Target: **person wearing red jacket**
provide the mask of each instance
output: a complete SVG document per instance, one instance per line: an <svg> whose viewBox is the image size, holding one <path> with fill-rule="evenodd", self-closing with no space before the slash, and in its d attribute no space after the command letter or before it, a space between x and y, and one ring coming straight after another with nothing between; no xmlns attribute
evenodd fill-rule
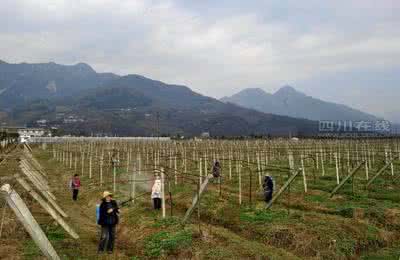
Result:
<svg viewBox="0 0 400 260"><path fill-rule="evenodd" d="M79 190L81 186L81 182L78 174L75 174L71 179L70 183L70 187L72 191L73 196L72 197L73 200L77 202Z"/></svg>

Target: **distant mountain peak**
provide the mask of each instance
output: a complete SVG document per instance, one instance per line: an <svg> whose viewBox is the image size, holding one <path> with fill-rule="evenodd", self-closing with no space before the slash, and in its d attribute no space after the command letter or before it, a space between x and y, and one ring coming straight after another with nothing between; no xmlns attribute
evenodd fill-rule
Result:
<svg viewBox="0 0 400 260"><path fill-rule="evenodd" d="M289 85L285 85L281 87L280 90L289 91L297 91L295 88Z"/></svg>
<svg viewBox="0 0 400 260"><path fill-rule="evenodd" d="M8 63L0 59L0 64L8 64Z"/></svg>
<svg viewBox="0 0 400 260"><path fill-rule="evenodd" d="M327 102L314 98L296 90L295 88L289 85L285 85L273 94L269 94L259 89L246 89L229 97L225 97L221 100L224 102L228 102L249 108L258 110L262 112L288 116L299 118L304 118L312 120L374 120L378 117L351 108L343 105Z"/></svg>
<svg viewBox="0 0 400 260"><path fill-rule="evenodd" d="M233 97L262 97L268 96L272 95L268 93L264 90L260 88L247 88L243 90L232 96Z"/></svg>
<svg viewBox="0 0 400 260"><path fill-rule="evenodd" d="M125 76L122 78L127 78L127 79L131 78L145 80L153 80L151 79L150 79L142 75L136 74L129 74Z"/></svg>
<svg viewBox="0 0 400 260"><path fill-rule="evenodd" d="M238 93L239 94L257 94L255 95L259 94L264 95L268 93L263 90L264 89L258 88L247 88L243 90Z"/></svg>
<svg viewBox="0 0 400 260"><path fill-rule="evenodd" d="M234 103L238 103L235 101L246 100L254 104L259 104L261 103L265 100L273 96L269 93L260 88L247 88L229 97L224 97L220 99L222 102L227 103L227 102Z"/></svg>
<svg viewBox="0 0 400 260"><path fill-rule="evenodd" d="M75 67L82 70L93 71L94 73L94 69L91 66L86 63L83 63L81 62L74 65L74 67Z"/></svg>
<svg viewBox="0 0 400 260"><path fill-rule="evenodd" d="M293 87L289 85L282 86L279 90L274 93L274 95L279 95L277 96L283 95L287 96L288 95L306 95L303 93L298 91Z"/></svg>
<svg viewBox="0 0 400 260"><path fill-rule="evenodd" d="M70 97L83 91L103 86L119 77L112 74L98 74L88 65L84 63L72 64L68 65L58 64L53 61L48 62L34 63L25 63L27 62L8 64L10 63L0 63L0 80L1 78L0 90L2 93L0 96L0 110L4 107L16 107L37 99L46 99Z"/></svg>

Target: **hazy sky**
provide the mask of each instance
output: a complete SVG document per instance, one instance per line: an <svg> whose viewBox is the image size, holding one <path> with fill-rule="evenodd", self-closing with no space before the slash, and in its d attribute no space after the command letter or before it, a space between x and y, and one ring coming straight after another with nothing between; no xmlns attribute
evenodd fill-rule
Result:
<svg viewBox="0 0 400 260"><path fill-rule="evenodd" d="M203 94L218 97L230 95L246 87L260 87L271 93L283 85L288 84L307 94L331 101L339 102L400 121L400 109L397 105L400 99L400 0L338 0L332 1L318 0L234 1L196 0L159 1L111 0L0 0L0 59L10 62L53 62L69 64L86 61L98 71L109 71L121 74L135 73L170 83L184 84Z"/></svg>

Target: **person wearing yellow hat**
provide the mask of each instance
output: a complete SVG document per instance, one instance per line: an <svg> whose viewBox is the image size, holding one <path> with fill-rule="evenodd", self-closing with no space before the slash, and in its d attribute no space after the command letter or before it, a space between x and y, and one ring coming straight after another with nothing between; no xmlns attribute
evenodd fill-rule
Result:
<svg viewBox="0 0 400 260"><path fill-rule="evenodd" d="M119 213L120 211L117 202L112 198L113 194L108 191L103 191L102 202L100 205L100 209L98 223L101 227L101 235L98 250L99 254L100 253L104 252L105 248L107 248L107 252L111 254L113 252L115 239L115 232L116 226L119 221Z"/></svg>

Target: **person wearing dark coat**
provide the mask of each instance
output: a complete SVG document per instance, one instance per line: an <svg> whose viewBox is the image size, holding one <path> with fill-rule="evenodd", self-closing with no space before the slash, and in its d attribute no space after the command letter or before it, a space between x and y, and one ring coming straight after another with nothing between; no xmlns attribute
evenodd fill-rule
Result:
<svg viewBox="0 0 400 260"><path fill-rule="evenodd" d="M220 176L221 167L219 161L216 161L214 164L214 165L212 169L212 174L214 178L219 178Z"/></svg>
<svg viewBox="0 0 400 260"><path fill-rule="evenodd" d="M119 220L119 215L118 215L120 211L116 201L112 199L112 193L109 192L104 190L102 202L100 205L100 211L99 215L98 224L101 225L101 236L98 249L98 253L104 252L105 248L107 249L108 253L112 253L114 248L115 236L116 225L118 224Z"/></svg>
<svg viewBox="0 0 400 260"><path fill-rule="evenodd" d="M274 188L274 184L273 180L271 176L266 175L264 178L263 187L264 195L264 199L266 203L269 203L272 199Z"/></svg>
<svg viewBox="0 0 400 260"><path fill-rule="evenodd" d="M219 162L220 161L216 161L213 166L212 170L212 174L214 178L215 181L212 182L216 183L220 183L221 179L221 166Z"/></svg>

